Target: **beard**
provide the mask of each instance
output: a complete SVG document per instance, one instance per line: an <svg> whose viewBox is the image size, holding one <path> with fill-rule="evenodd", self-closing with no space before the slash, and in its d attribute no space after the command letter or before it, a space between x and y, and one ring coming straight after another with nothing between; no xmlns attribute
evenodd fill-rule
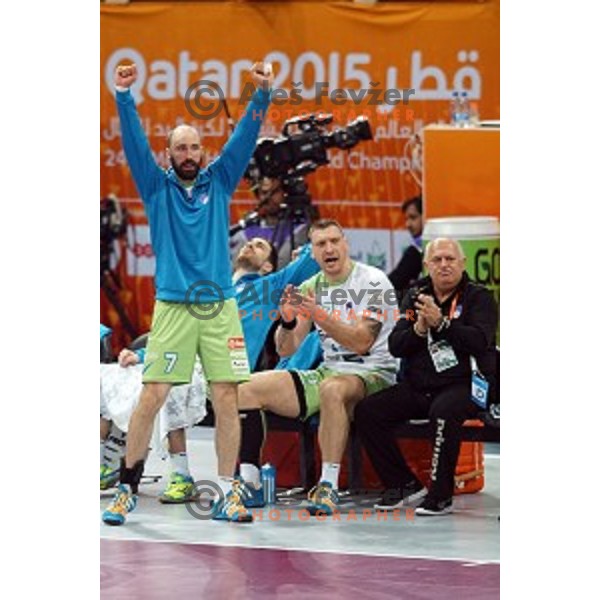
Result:
<svg viewBox="0 0 600 600"><path fill-rule="evenodd" d="M194 161L190 159L183 161L179 166L175 163L172 157L170 157L170 162L172 167L177 175L181 180L188 181L192 181L196 178L200 168L199 164Z"/></svg>
<svg viewBox="0 0 600 600"><path fill-rule="evenodd" d="M236 269L243 269L249 271L258 271L256 267L251 258L245 256L241 256L236 259L234 267Z"/></svg>
<svg viewBox="0 0 600 600"><path fill-rule="evenodd" d="M245 270L248 273L259 273L265 264L266 261L261 261L259 257L254 254L249 256L245 255L238 256L234 262L234 270L241 269Z"/></svg>

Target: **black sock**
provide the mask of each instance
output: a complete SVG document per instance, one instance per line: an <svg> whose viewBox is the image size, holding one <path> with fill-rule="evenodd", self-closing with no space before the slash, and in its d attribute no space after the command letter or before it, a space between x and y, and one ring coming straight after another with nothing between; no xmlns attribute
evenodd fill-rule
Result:
<svg viewBox="0 0 600 600"><path fill-rule="evenodd" d="M133 467L129 468L125 467L125 460L124 457L121 461L120 479L120 483L129 484L133 493L138 494L138 488L144 469L144 461L140 460L135 463Z"/></svg>
<svg viewBox="0 0 600 600"><path fill-rule="evenodd" d="M241 432L240 463L248 463L256 465L260 467L260 457L265 435L265 430L264 417L262 411L258 409L240 410Z"/></svg>

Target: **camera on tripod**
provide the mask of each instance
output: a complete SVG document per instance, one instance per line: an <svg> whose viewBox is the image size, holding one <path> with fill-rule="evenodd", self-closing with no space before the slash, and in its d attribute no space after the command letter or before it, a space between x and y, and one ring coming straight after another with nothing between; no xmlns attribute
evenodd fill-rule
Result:
<svg viewBox="0 0 600 600"><path fill-rule="evenodd" d="M295 117L286 121L280 138L263 138L258 143L245 175L247 179L256 182L262 177L269 177L285 179L286 175L297 178L329 162L326 150L330 148L350 149L361 141L373 139L372 132L367 118L361 116L343 128L328 131L326 127L333 121L333 116L328 114ZM293 190L294 182L287 185Z"/></svg>
<svg viewBox="0 0 600 600"><path fill-rule="evenodd" d="M285 121L281 136L277 138L264 138L259 140L244 176L256 189L263 178L275 178L280 180L285 197L285 207L288 214L291 210L297 219L302 211L306 217L307 208L311 208L311 198L304 176L315 171L318 167L330 163L326 152L330 148L350 149L361 141L373 139L368 119L362 116L342 127L329 131L326 127L334 121L331 114L314 114L305 116L298 116Z"/></svg>
<svg viewBox="0 0 600 600"><path fill-rule="evenodd" d="M312 202L305 176L330 162L326 151L330 148L350 149L361 141L373 139L372 132L367 118L360 117L343 127L331 131L326 127L334 121L331 114L312 114L286 120L279 138L263 138L259 140L244 176L251 184L259 200L258 206L236 225L230 229L230 237L252 225L260 223L266 213L271 216L274 228L271 239L278 249L289 239L290 249L295 249L299 238L308 236L298 232L302 227L306 230L315 219L319 218L318 209ZM271 187L272 180L277 180L281 187ZM276 192L284 197L272 202ZM263 182L269 189L262 189Z"/></svg>

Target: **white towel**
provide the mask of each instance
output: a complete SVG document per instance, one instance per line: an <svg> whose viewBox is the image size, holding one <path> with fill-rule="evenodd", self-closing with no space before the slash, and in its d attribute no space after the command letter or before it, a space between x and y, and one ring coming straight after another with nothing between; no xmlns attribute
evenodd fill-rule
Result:
<svg viewBox="0 0 600 600"><path fill-rule="evenodd" d="M198 360L194 369L191 383L173 387L155 422L151 446L158 450L162 445L166 447L166 437L169 431L193 426L206 416L206 383ZM141 364L123 368L116 363L100 364L100 416L113 422L122 431L127 432L131 415L138 403L142 387L142 374L143 368Z"/></svg>

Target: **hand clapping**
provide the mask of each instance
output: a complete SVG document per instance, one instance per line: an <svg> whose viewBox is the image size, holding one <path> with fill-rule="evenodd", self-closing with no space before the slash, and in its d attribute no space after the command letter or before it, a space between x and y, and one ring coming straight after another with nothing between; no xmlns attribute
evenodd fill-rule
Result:
<svg viewBox="0 0 600 600"><path fill-rule="evenodd" d="M424 294L419 294L415 303L415 307L417 311L418 319L418 326L421 330L429 328L434 328L438 327L443 317L441 310L436 304L432 296Z"/></svg>

